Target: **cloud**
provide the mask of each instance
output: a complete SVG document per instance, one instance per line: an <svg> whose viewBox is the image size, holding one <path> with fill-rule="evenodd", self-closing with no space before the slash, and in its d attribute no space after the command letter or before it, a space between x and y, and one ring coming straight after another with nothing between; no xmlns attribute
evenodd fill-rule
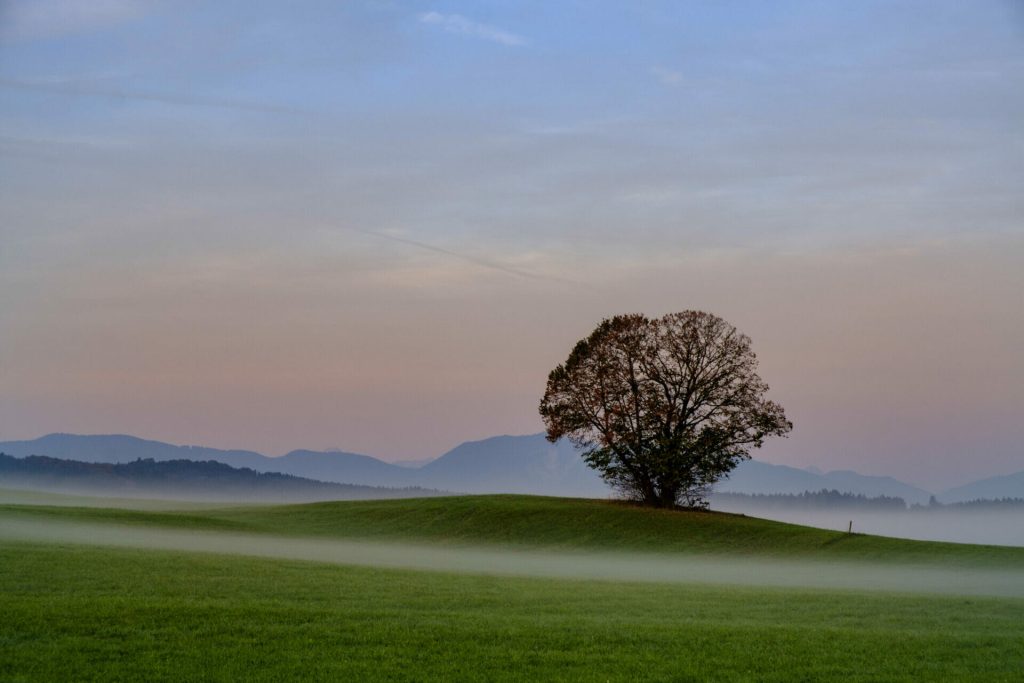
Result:
<svg viewBox="0 0 1024 683"><path fill-rule="evenodd" d="M529 279L556 282L575 285L579 283L570 279L536 273L518 268L501 262L475 256L392 234L350 227L344 229L412 246L423 250L445 255L489 269Z"/></svg>
<svg viewBox="0 0 1024 683"><path fill-rule="evenodd" d="M655 66L650 69L651 74L655 76L663 85L675 87L684 84L684 75L680 72L660 66Z"/></svg>
<svg viewBox="0 0 1024 683"><path fill-rule="evenodd" d="M209 98L170 94L129 91L118 88L104 88L64 81L26 81L0 77L0 88L5 88L73 96L99 97L117 100L127 100L153 102L185 106L219 108L254 112L258 113L314 115L313 111L282 105L248 102L219 98Z"/></svg>
<svg viewBox="0 0 1024 683"><path fill-rule="evenodd" d="M524 37L498 28L471 20L458 14L450 14L446 15L431 11L419 15L419 21L425 24L438 26L449 32L472 36L507 46L523 46L527 42Z"/></svg>
<svg viewBox="0 0 1024 683"><path fill-rule="evenodd" d="M46 38L101 29L135 19L148 11L153 3L140 0L17 0L13 2L5 3L0 18L0 34L9 37L27 39Z"/></svg>

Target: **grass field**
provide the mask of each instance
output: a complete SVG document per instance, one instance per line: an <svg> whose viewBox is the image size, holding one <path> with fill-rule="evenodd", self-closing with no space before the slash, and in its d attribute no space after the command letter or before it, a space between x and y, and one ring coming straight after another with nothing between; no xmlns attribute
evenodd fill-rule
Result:
<svg viewBox="0 0 1024 683"><path fill-rule="evenodd" d="M448 554L481 547L514 561L532 553L593 560L609 553L674 562L713 556L731 565L755 567L754 578L740 585L679 581L578 580L559 576L507 577L500 572L426 571L218 553L118 547L98 536L65 542L0 539L0 678L7 680L315 680L686 680L1024 681L1024 597L963 595L954 591L879 590L869 585L816 589L757 585L757 563L780 558L828 571L831 562L898 569L912 578L918 571L943 568L962 573L996 571L1024 584L1024 549L913 542L828 532L730 515L650 511L607 502L509 496L491 496L210 510L154 511L7 504L0 509L0 524L61 524L72 530L110 528L129 535L174 533L285 544L288 538L328 543L372 540Z"/></svg>

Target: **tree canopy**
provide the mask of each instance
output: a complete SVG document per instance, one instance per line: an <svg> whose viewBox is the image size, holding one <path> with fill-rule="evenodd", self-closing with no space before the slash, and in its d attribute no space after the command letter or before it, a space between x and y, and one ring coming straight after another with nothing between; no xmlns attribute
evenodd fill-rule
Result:
<svg viewBox="0 0 1024 683"><path fill-rule="evenodd" d="M627 497L653 506L705 506L709 489L770 436L784 436L793 428L780 405L765 398L768 387L757 373L757 359L751 348L751 340L723 319L702 311L683 311L654 319L638 314L619 315L602 321L589 336L576 344L566 361L551 371L539 409L550 441L565 437L583 450L583 458L611 485Z"/></svg>

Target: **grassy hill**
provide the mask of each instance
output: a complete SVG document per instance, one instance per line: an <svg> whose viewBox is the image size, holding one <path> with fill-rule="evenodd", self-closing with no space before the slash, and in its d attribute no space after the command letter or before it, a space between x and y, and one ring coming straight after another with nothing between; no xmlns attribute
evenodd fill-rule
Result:
<svg viewBox="0 0 1024 683"><path fill-rule="evenodd" d="M640 551L647 553L671 553L733 555L947 565L996 566L1024 568L1024 548L927 542L831 531L720 512L655 510L612 501L508 495L358 501L345 501L292 505L159 511L8 505L0 505L0 516L45 518L84 522L99 522L203 530L308 537L561 550Z"/></svg>
<svg viewBox="0 0 1024 683"><path fill-rule="evenodd" d="M103 680L479 680L880 681L1019 681L1024 652L1024 598L930 592L914 594L863 582L856 588L791 586L582 579L575 573L526 577L466 571L425 571L280 557L233 555L228 539L247 539L274 547L294 543L321 546L378 540L407 544L411 552L463 553L466 547L486 547L510 561L542 549L543 556L580 558L617 550L635 553L644 567L653 552L675 564L707 556L726 557L721 566L768 567L779 558L820 571L819 558L868 568L881 562L912 581L921 567L957 567L956 575L1024 576L1024 549L916 542L831 532L728 514L648 510L614 502L518 496L457 497L236 508L140 510L87 507L83 499L46 498L46 505L4 504L0 514L0 680L28 681ZM108 535L75 537L73 541L13 540L2 533L22 523L78 530L114 529L121 536L206 538L214 541L206 552L111 546Z"/></svg>

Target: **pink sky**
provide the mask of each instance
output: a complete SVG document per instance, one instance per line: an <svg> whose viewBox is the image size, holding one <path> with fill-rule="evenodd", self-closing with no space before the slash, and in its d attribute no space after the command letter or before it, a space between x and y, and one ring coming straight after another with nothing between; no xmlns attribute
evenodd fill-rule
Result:
<svg viewBox="0 0 1024 683"><path fill-rule="evenodd" d="M583 19L570 3L452 3L437 8L378 2L308 3L300 13L277 3L176 3L9 0L0 20L0 439L32 438L49 432L126 433L173 442L280 452L335 447L398 460L436 456L466 439L541 431L537 408L547 374L602 318L624 312L712 311L751 336L767 382L796 425L790 439L771 442L758 456L773 462L892 475L931 488L1024 469L1024 41L1019 4L997 0L859 4L826 2L592 3Z"/></svg>
<svg viewBox="0 0 1024 683"><path fill-rule="evenodd" d="M124 432L173 442L253 449L275 455L294 448L340 448L394 460L436 456L465 439L542 430L536 410L547 373L603 315L638 310L654 314L693 307L715 311L752 336L763 374L797 426L789 439L773 442L758 456L779 463L893 475L930 487L1020 468L1024 394L1021 258L1024 242L1013 240L952 240L923 247L800 253L727 253L680 255L649 267L557 268L580 285L529 279L439 256L418 255L390 278L377 273L315 272L273 257L228 269L231 277L186 273L79 273L58 279L6 334L2 437L29 438L51 431L95 433Z"/></svg>

